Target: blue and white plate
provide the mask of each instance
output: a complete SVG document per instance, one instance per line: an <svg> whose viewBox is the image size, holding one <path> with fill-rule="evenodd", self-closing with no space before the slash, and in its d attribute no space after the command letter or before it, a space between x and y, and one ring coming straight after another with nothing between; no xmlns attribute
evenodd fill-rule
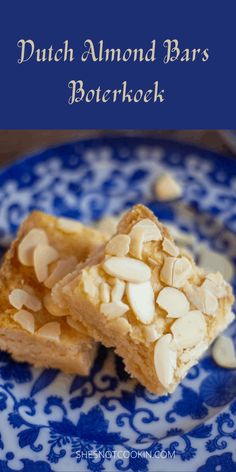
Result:
<svg viewBox="0 0 236 472"><path fill-rule="evenodd" d="M52 370L33 369L26 363L16 363L4 352L0 353L0 470L33 472L66 471L186 471L190 472L236 471L236 371L223 369L215 365L209 352L171 396L158 397L149 393L126 374L121 360L102 347L89 377L75 377ZM73 217L89 223L106 215L119 213L138 201L150 206L161 219L172 222L184 231L193 233L198 241L206 243L216 251L226 254L232 263L236 265L236 161L193 147L160 140L139 138L117 138L73 143L47 150L17 163L0 173L0 239L3 247L15 232L22 219L33 209L37 208L53 214ZM153 192L153 185L157 176L168 170L183 184L184 199L174 204L157 204ZM236 339L235 323L229 332Z"/></svg>

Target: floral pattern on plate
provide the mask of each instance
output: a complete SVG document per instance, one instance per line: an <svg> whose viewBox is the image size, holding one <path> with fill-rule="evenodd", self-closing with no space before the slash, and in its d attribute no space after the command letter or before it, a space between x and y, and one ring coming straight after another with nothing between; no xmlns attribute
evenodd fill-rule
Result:
<svg viewBox="0 0 236 472"><path fill-rule="evenodd" d="M25 363L16 363L5 353L0 353L0 409L1 413L0 444L0 468L7 471L32 471L99 470L142 471L195 471L236 470L235 444L236 434L236 371L217 367L208 352L199 365L193 367L184 381L172 396L158 397L150 394L126 374L121 360L111 352L101 347L89 377L72 377L52 369L42 370L32 368ZM182 230L193 233L198 242L203 242L219 252L223 252L236 265L236 217L234 209L236 201L236 161L195 148L171 142L140 138L116 138L74 143L47 150L39 154L25 159L1 172L0 177L0 243L3 251L21 221L30 210L37 208L58 215L71 216L89 224L105 215L119 213L139 201L149 205L161 219L173 223ZM184 196L181 201L170 204L156 202L152 188L157 176L170 170L183 186ZM235 322L228 332L236 339Z"/></svg>

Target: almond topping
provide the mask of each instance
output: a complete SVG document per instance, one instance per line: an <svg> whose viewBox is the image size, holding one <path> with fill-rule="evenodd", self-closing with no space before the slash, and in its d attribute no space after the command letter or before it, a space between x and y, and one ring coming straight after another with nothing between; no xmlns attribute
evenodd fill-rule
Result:
<svg viewBox="0 0 236 472"><path fill-rule="evenodd" d="M136 260L128 257L115 257L115 256L108 259L104 262L103 267L104 271L110 275L129 282L138 283L144 282L150 279L151 275L151 271L148 265L141 261Z"/></svg>
<svg viewBox="0 0 236 472"><path fill-rule="evenodd" d="M18 309L20 309L24 306L29 309L34 311L38 311L42 308L42 304L40 300L34 295L29 293L26 291L22 289L17 288L12 291L9 295L9 301L12 306Z"/></svg>
<svg viewBox="0 0 236 472"><path fill-rule="evenodd" d="M44 284L46 287L51 289L57 283L68 274L74 270L78 262L76 258L77 257L72 256L65 259L63 259L57 262L56 266L49 276L45 281Z"/></svg>
<svg viewBox="0 0 236 472"><path fill-rule="evenodd" d="M46 338L50 340L59 342L60 340L61 331L61 327L59 322L50 322L40 327L42 328L38 329L37 334L38 335L42 337Z"/></svg>
<svg viewBox="0 0 236 472"><path fill-rule="evenodd" d="M174 340L179 348L185 349L193 347L200 343L203 340L207 333L207 328L204 316L200 311L195 310L189 312L185 315L178 319L172 324L171 328L174 338Z"/></svg>
<svg viewBox="0 0 236 472"><path fill-rule="evenodd" d="M21 310L16 313L15 313L13 317L14 321L18 323L21 327L32 334L34 333L35 329L35 323L33 314L26 310Z"/></svg>
<svg viewBox="0 0 236 472"><path fill-rule="evenodd" d="M160 274L160 279L165 283L176 288L179 288L184 286L187 280L192 274L192 265L186 257L177 258L171 257L166 257L162 268Z"/></svg>
<svg viewBox="0 0 236 472"><path fill-rule="evenodd" d="M164 238L162 243L162 247L165 252L170 255L174 257L178 257L179 255L179 249L172 241L165 237Z"/></svg>
<svg viewBox="0 0 236 472"><path fill-rule="evenodd" d="M46 232L44 230L35 228L35 229L30 230L26 235L21 241L18 247L18 258L20 262L24 265L29 266L33 266L33 255L35 247L39 244L43 244L46 245L48 244L48 240Z"/></svg>
<svg viewBox="0 0 236 472"><path fill-rule="evenodd" d="M81 231L83 227L83 225L79 222L69 218L66 218L62 217L64 218L59 218L57 222L57 226L65 233L69 233L69 234L82 232Z"/></svg>
<svg viewBox="0 0 236 472"><path fill-rule="evenodd" d="M162 240L162 235L160 230L156 224L152 220L148 219L143 219L133 226L130 235L131 239L130 248L130 254L138 258L142 258L143 243L151 241L158 241Z"/></svg>
<svg viewBox="0 0 236 472"><path fill-rule="evenodd" d="M100 297L102 302L105 303L109 303L110 301L110 287L106 282L102 282L100 286Z"/></svg>
<svg viewBox="0 0 236 472"><path fill-rule="evenodd" d="M99 293L98 288L95 283L94 280L94 279L90 274L85 271L82 271L82 275L83 289L84 291L89 297L94 298L98 297Z"/></svg>
<svg viewBox="0 0 236 472"><path fill-rule="evenodd" d="M121 257L126 255L129 251L130 243L130 237L127 235L123 234L119 234L115 236L107 243L105 250L106 254L108 254Z"/></svg>
<svg viewBox="0 0 236 472"><path fill-rule="evenodd" d="M189 300L193 306L205 314L210 315L208 316L213 316L215 315L218 308L218 301L216 297L208 290L202 286L200 287L192 285L188 283L184 286L184 291L186 294Z"/></svg>
<svg viewBox="0 0 236 472"><path fill-rule="evenodd" d="M180 380L181 380L185 377L187 373L191 368L193 366L198 362L194 359L192 359L177 368L176 371L176 377Z"/></svg>
<svg viewBox="0 0 236 472"><path fill-rule="evenodd" d="M207 275L205 280L201 286L209 291L218 298L220 298L226 295L226 284L221 274L219 272L217 273L212 273Z"/></svg>
<svg viewBox="0 0 236 472"><path fill-rule="evenodd" d="M159 293L156 301L160 307L168 313L168 317L173 318L178 318L186 314L189 310L189 303L185 295L181 291L171 287L164 287Z"/></svg>
<svg viewBox="0 0 236 472"><path fill-rule="evenodd" d="M227 325L231 323L231 322L235 320L235 315L232 311L228 311L225 315L225 319L224 317L226 324L227 322Z"/></svg>
<svg viewBox="0 0 236 472"><path fill-rule="evenodd" d="M35 249L33 254L33 258L35 273L38 281L40 282L44 282L48 277L48 265L55 261L59 256L58 251L51 246L50 246L42 244L38 244Z"/></svg>
<svg viewBox="0 0 236 472"><path fill-rule="evenodd" d="M155 193L157 198L161 201L167 201L174 200L182 196L182 189L178 182L168 173L165 173L157 179L155 186Z"/></svg>
<svg viewBox="0 0 236 472"><path fill-rule="evenodd" d="M215 342L212 349L212 355L215 362L220 366L226 368L236 368L236 356L235 351L234 344L232 339L226 336L220 336Z"/></svg>
<svg viewBox="0 0 236 472"><path fill-rule="evenodd" d="M60 308L53 300L50 293L49 293L44 296L43 303L46 309L51 315L56 316L63 316L65 315L64 311L60 309Z"/></svg>
<svg viewBox="0 0 236 472"><path fill-rule="evenodd" d="M102 313L109 319L113 319L121 316L126 313L129 309L129 306L125 304L122 302L112 302L110 303L105 303L101 304L100 308Z"/></svg>
<svg viewBox="0 0 236 472"><path fill-rule="evenodd" d="M126 289L127 297L130 305L134 313L138 320L145 324L151 323L154 317L155 313L154 293L150 281L145 282L140 284L128 283Z"/></svg>
<svg viewBox="0 0 236 472"><path fill-rule="evenodd" d="M200 342L199 344L194 347L193 348L184 350L182 354L180 356L180 360L185 363L186 363L192 360L198 360L199 358L203 353L203 352L207 350L208 346L207 342Z"/></svg>
<svg viewBox="0 0 236 472"><path fill-rule="evenodd" d="M115 282L113 289L112 288L111 298L113 302L121 301L123 297L125 290L125 282L118 279L116 279Z"/></svg>
<svg viewBox="0 0 236 472"><path fill-rule="evenodd" d="M176 361L177 355L176 351L172 350L171 346L172 338L171 334L166 334L157 340L154 351L154 364L157 376L161 384L167 389L169 388L173 381L174 375L174 371L176 367Z"/></svg>
<svg viewBox="0 0 236 472"><path fill-rule="evenodd" d="M111 237L112 236L116 233L117 229L118 221L119 221L119 217L109 216L111 217L105 217L99 221L98 226L97 226L100 231L105 234Z"/></svg>
<svg viewBox="0 0 236 472"><path fill-rule="evenodd" d="M157 295L164 286L160 281L160 271L159 267L156 266L152 271L151 280L152 285L155 295Z"/></svg>
<svg viewBox="0 0 236 472"><path fill-rule="evenodd" d="M163 333L163 331L158 329L158 327L154 324L152 324L148 326L145 326L145 337L147 342L150 343L154 342L155 341L161 337Z"/></svg>

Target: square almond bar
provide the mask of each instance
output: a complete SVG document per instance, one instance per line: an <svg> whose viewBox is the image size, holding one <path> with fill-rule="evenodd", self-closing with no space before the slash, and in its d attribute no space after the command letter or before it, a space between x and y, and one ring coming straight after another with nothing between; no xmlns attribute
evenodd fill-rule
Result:
<svg viewBox="0 0 236 472"><path fill-rule="evenodd" d="M66 312L52 301L51 292L55 284L71 272L76 273L76 267L80 262L85 260L92 250L104 243L105 237L98 231L84 226L80 223L69 219L53 217L35 210L22 224L15 240L6 254L0 272L0 348L12 354L13 358L19 361L27 361L36 366L59 368L65 372L72 373L88 374L96 352L96 344L80 321L76 323L66 317Z"/></svg>
<svg viewBox="0 0 236 472"><path fill-rule="evenodd" d="M81 321L95 339L102 342L105 346L114 347L116 352L123 358L127 371L151 392L158 394L165 394L173 391L189 370L193 366L215 338L233 319L231 308L233 301L232 289L223 279L220 273L206 273L197 267L190 255L177 247L169 232L158 220L151 211L142 205L138 205L125 215L119 224L117 233L104 247L92 255L76 277L68 283L55 285L54 296L60 296L66 303L73 320Z"/></svg>

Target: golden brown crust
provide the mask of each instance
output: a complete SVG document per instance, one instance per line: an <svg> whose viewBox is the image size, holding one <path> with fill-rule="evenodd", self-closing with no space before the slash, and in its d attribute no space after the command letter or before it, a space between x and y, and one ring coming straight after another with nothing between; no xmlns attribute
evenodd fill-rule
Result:
<svg viewBox="0 0 236 472"><path fill-rule="evenodd" d="M99 298L84 290L85 277L90 276L93 269L94 284L96 285L99 277L104 277L107 283L110 279L104 272L101 264L105 256L104 248L94 252L81 268L81 272L71 279L66 281L57 289L60 296L66 303L72 318L81 321L87 328L89 332L97 341L101 341L106 347L114 347L117 353L124 358L126 369L153 393L162 394L172 391L187 372L182 370L182 364L178 359L178 371L174 382L168 390L162 385L157 376L154 364L154 343L146 344L142 330L146 327L137 321L130 309L122 319L127 323L127 332L125 324L121 325L117 319L109 320L101 311ZM233 302L232 288L226 283L226 293L219 301L219 305L214 317L203 315L207 325L207 336L206 347L212 342L218 333L224 329L232 320L228 314ZM156 223L163 237L173 240L168 231L156 218L152 212L142 205L137 205L123 217L118 227L118 233L128 234L134 225L143 219L149 218ZM193 273L189 279L190 283L199 287L202 283L205 276L202 270L197 267L189 256L188 257L193 267ZM159 278L159 270L163 263L163 252L160 241L153 244L157 254L157 278ZM164 319L164 335L170 333L170 328L173 318L167 318L163 312L159 310L157 317ZM150 242L143 252L144 261L148 262ZM127 305L128 301L125 294L121 300ZM158 256L160 252L160 265L158 266ZM191 310L197 309L192 306ZM199 354L195 360L198 361Z"/></svg>
<svg viewBox="0 0 236 472"><path fill-rule="evenodd" d="M19 244L27 233L34 228L43 229L46 233L50 244L58 251L60 258L66 258L73 255L77 257L78 262L85 260L92 250L104 242L105 238L99 231L81 226L81 231L68 234L61 229L57 218L35 210L22 224L16 238L7 252L0 270L0 304L1 308L0 325L0 347L10 352L16 360L28 361L35 365L57 367L67 372L87 374L95 356L96 346L90 335L81 324L81 331L76 331L69 326L64 315L66 315L62 309L59 317L54 317L46 310L45 306L34 314L35 324L35 331L48 322L56 321L60 322L61 328L60 342L46 340L36 334L31 334L24 329L11 318L17 310L9 303L9 294L13 289L28 286L32 289L37 298L43 302L44 296L50 293L49 289L37 281L33 267L28 267L20 263L17 255Z"/></svg>
<svg viewBox="0 0 236 472"><path fill-rule="evenodd" d="M129 211L125 214L118 225L117 233L121 233L128 234L134 224L145 218L152 220L155 224L157 224L163 233L163 236L165 236L172 241L173 241L173 239L168 229L162 224L160 222L153 212L148 208L141 204L137 204L139 205L136 205Z"/></svg>

